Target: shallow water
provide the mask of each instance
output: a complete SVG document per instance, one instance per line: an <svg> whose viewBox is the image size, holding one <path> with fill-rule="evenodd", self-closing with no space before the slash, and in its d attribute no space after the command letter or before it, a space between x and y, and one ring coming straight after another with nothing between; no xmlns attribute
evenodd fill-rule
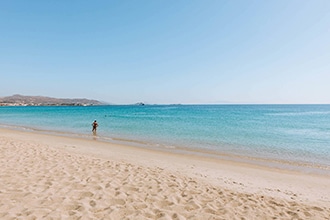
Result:
<svg viewBox="0 0 330 220"><path fill-rule="evenodd" d="M225 154L287 162L329 169L330 165L330 105L148 105L146 106L96 106L84 107L80 106L56 107L0 107L0 124L7 126L68 133L83 136L90 136L92 127L91 125L94 120L98 120L99 126L97 136L106 140L123 140L143 144L152 148L201 150Z"/></svg>

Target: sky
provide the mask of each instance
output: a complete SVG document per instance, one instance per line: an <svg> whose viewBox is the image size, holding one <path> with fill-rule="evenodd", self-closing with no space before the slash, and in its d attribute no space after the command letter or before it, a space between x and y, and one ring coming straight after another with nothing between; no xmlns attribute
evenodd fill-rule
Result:
<svg viewBox="0 0 330 220"><path fill-rule="evenodd" d="M0 96L9 96L14 94L47 96L61 98L86 98L95 99L115 104L129 104L139 102L154 104L226 104L230 103L257 104L299 104L303 103L320 104L330 104L330 0L228 0L118 0L114 1L110 0L55 0L16 0L10 1L0 0Z"/></svg>

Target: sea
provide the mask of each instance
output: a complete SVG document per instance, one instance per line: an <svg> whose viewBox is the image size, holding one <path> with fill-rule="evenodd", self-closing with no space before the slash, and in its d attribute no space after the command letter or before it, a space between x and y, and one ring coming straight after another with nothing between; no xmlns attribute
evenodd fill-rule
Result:
<svg viewBox="0 0 330 220"><path fill-rule="evenodd" d="M279 168L284 168L307 172L314 172L330 174L330 105L107 105L103 106L26 106L0 107L0 127L86 138L102 141L130 144L142 147L187 154L197 154L214 158L234 160ZM96 135L92 133L92 123L96 119L99 125Z"/></svg>

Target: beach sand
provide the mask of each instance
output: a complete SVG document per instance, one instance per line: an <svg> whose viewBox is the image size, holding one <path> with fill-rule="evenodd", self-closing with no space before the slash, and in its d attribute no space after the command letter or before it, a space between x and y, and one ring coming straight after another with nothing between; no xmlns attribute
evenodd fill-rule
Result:
<svg viewBox="0 0 330 220"><path fill-rule="evenodd" d="M30 132L11 130L0 128L0 219L204 219L330 219L330 177L326 176L276 169L230 161L209 158L191 154L178 154L103 142L95 138L83 139Z"/></svg>

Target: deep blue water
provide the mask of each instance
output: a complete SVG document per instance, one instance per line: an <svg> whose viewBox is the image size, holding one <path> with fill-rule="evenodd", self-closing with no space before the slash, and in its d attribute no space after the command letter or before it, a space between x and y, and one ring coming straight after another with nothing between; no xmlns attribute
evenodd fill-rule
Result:
<svg viewBox="0 0 330 220"><path fill-rule="evenodd" d="M211 150L228 154L288 161L311 164L322 165L330 167L330 105L149 105L145 106L114 106L66 107L0 107L0 124L6 125L61 132L67 132L86 136L91 135L91 124L95 118L99 124L97 135L102 138L123 139L132 141L148 143L149 147L168 148L177 148L184 147L202 150Z"/></svg>

